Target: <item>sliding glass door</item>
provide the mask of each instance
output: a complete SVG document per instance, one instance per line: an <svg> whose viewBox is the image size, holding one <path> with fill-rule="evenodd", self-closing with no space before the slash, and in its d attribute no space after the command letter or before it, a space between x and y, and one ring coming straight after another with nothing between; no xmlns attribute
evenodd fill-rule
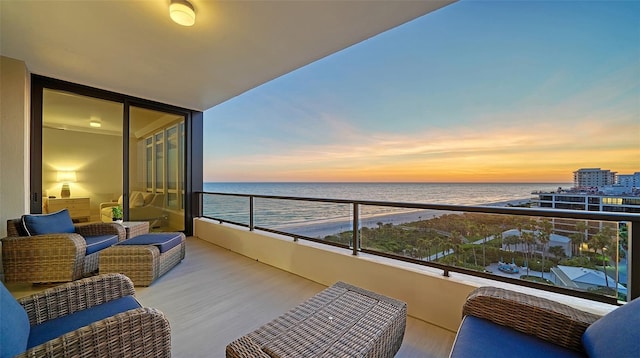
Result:
<svg viewBox="0 0 640 358"><path fill-rule="evenodd" d="M100 99L60 90L44 89L42 104L42 159L41 163L42 181L42 212L49 213L68 208L73 220L78 222L111 220L110 208L104 216L100 211L110 203L117 201L123 190L122 167L123 150L122 121L124 107L122 103Z"/></svg>
<svg viewBox="0 0 640 358"><path fill-rule="evenodd" d="M184 164L185 160L185 119L184 115L159 111L131 105L129 109L130 118L129 125L129 181L130 195L129 216L130 220L138 221L142 220L149 221L153 230L168 231L179 231L184 230L185 192Z"/></svg>
<svg viewBox="0 0 640 358"><path fill-rule="evenodd" d="M122 207L125 221L149 221L151 231L184 231L187 235L191 234L193 213L199 209L191 194L202 189L202 113L133 97L39 76L32 75L31 168L31 213L46 213L68 208L75 222L112 221L112 207Z"/></svg>

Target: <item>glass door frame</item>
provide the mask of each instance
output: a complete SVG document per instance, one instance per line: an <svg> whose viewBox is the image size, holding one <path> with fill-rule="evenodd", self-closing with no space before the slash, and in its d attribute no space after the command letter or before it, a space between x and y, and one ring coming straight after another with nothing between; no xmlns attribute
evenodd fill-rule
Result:
<svg viewBox="0 0 640 358"><path fill-rule="evenodd" d="M193 216L200 211L194 193L203 191L203 137L202 133L203 123L203 112L183 108L91 87L38 75L31 74L31 106L30 189L30 212L35 214L42 213L42 161L43 95L44 89L60 90L84 96L117 102L123 104L123 138L129 138L130 112L130 107L133 106L175 114L185 118L185 143L183 176L184 174L184 231L186 235L193 235ZM123 176L122 180L123 202L128 203L129 183L129 140L123 140ZM124 209L125 218L128 217L128 208L125 204Z"/></svg>

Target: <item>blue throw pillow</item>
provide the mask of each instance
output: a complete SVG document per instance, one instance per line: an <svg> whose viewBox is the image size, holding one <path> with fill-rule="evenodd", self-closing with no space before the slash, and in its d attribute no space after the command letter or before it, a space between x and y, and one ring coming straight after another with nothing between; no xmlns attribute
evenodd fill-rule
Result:
<svg viewBox="0 0 640 358"><path fill-rule="evenodd" d="M640 357L640 335L637 330L640 325L640 298L637 298L632 301L622 306L615 309L598 320L588 327L583 335L582 339L585 350L589 357Z"/></svg>
<svg viewBox="0 0 640 358"><path fill-rule="evenodd" d="M49 214L25 215L22 216L22 222L26 231L30 236L37 235L60 233L75 233L75 228L71 218L67 209L64 209L57 212Z"/></svg>

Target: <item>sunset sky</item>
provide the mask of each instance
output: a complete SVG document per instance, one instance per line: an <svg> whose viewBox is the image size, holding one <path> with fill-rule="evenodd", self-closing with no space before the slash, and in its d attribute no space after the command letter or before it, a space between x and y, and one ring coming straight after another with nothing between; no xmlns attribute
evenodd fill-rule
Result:
<svg viewBox="0 0 640 358"><path fill-rule="evenodd" d="M461 1L325 58L247 92L205 112L204 181L212 181L487 182L572 182L572 172L583 167L599 167L627 175L640 170L640 1L575 1L553 2L527 1Z"/></svg>

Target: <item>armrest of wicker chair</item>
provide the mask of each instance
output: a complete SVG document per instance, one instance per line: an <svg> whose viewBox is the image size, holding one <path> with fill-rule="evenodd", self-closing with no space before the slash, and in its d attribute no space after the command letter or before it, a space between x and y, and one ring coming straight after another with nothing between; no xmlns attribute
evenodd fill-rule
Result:
<svg viewBox="0 0 640 358"><path fill-rule="evenodd" d="M126 239L126 231L123 226L117 223L113 223L93 222L95 223L90 223L74 224L77 233L83 236L110 235L118 235L118 241L122 241Z"/></svg>
<svg viewBox="0 0 640 358"><path fill-rule="evenodd" d="M104 357L108 356L119 357L170 357L171 351L170 325L163 313L153 308L142 307L117 314L111 317L98 321L32 348L16 357L61 357L65 356L82 357Z"/></svg>
<svg viewBox="0 0 640 358"><path fill-rule="evenodd" d="M48 282L64 280L73 280L81 277L83 272L83 266L86 249L86 243L83 237L76 233L52 234L30 236L9 236L2 239L2 256L6 282Z"/></svg>
<svg viewBox="0 0 640 358"><path fill-rule="evenodd" d="M469 296L463 307L463 315L470 315L488 320L493 322L548 341L567 348L579 351L583 351L581 340L583 334L587 327L597 320L601 316L590 313L547 299L509 290L492 287L480 287L473 291Z"/></svg>
<svg viewBox="0 0 640 358"><path fill-rule="evenodd" d="M30 296L18 299L18 301L24 308L27 313L31 325L39 324L45 321L66 315L125 296L134 295L135 291L133 283L129 278L121 274L112 273L95 276L60 285Z"/></svg>

